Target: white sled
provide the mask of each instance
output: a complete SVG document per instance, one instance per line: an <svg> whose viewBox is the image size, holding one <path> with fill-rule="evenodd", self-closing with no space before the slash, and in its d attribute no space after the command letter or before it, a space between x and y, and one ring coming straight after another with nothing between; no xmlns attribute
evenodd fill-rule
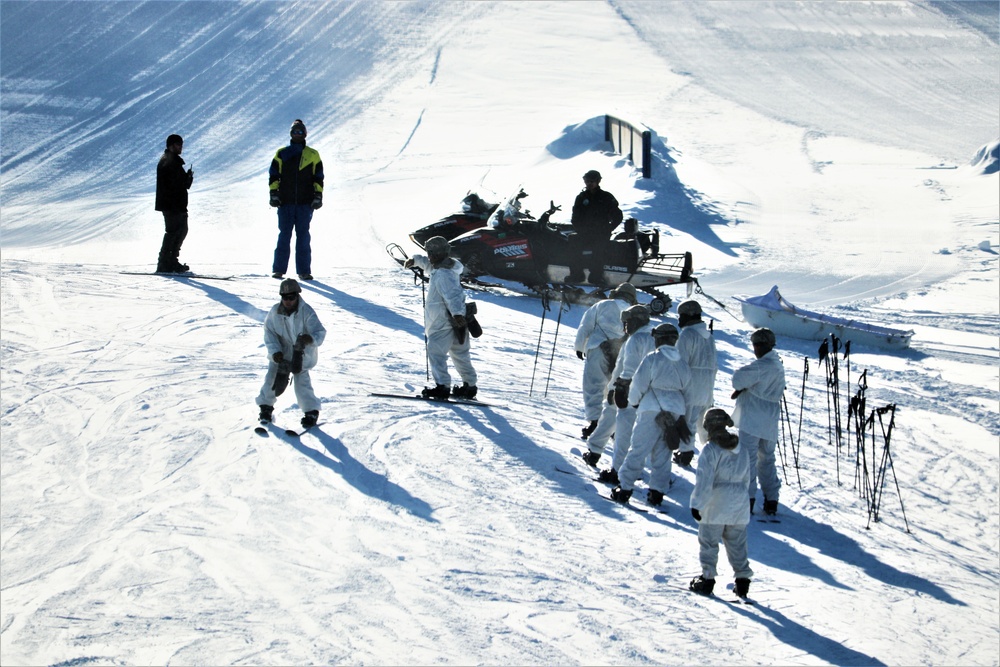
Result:
<svg viewBox="0 0 1000 667"><path fill-rule="evenodd" d="M809 311L795 306L782 297L776 285L766 295L751 297L733 297L741 303L744 319L754 327L771 329L774 333L800 339L821 341L833 334L844 342L851 341L853 345L860 345L892 350L907 349L914 332L895 329Z"/></svg>

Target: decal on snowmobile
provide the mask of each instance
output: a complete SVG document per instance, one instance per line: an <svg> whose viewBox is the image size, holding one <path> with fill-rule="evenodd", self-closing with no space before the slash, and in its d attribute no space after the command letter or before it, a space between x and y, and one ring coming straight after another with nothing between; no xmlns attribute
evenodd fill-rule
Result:
<svg viewBox="0 0 1000 667"><path fill-rule="evenodd" d="M494 254L503 256L508 258L529 259L531 255L527 242L519 241L494 247Z"/></svg>

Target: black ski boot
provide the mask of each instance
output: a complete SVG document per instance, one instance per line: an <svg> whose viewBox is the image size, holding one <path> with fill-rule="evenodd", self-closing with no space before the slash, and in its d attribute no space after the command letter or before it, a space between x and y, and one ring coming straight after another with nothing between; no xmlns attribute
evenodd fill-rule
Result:
<svg viewBox="0 0 1000 667"><path fill-rule="evenodd" d="M600 459L602 455L598 452L586 451L582 456L583 461L589 466L595 468L597 467L597 463Z"/></svg>
<svg viewBox="0 0 1000 667"><path fill-rule="evenodd" d="M437 399L445 399L449 398L451 392L448 386L449 385L439 384L432 388L424 388L421 393L424 398Z"/></svg>
<svg viewBox="0 0 1000 667"><path fill-rule="evenodd" d="M605 483L610 484L617 487L620 483L617 471L613 468L609 468L609 469L601 471L598 476L598 480Z"/></svg>
<svg viewBox="0 0 1000 667"><path fill-rule="evenodd" d="M735 580L734 591L737 596L741 598L747 598L751 580L748 578L736 578Z"/></svg>
<svg viewBox="0 0 1000 667"><path fill-rule="evenodd" d="M590 421L588 425L582 429L582 439L587 440L596 428L598 424L598 420Z"/></svg>
<svg viewBox="0 0 1000 667"><path fill-rule="evenodd" d="M611 492L611 499L622 504L628 504L633 492L632 490L623 490L620 486L616 486Z"/></svg>
<svg viewBox="0 0 1000 667"><path fill-rule="evenodd" d="M475 400L478 390L476 386L470 386L468 383L464 382L461 386L456 385L452 390L451 395L455 398L459 398L469 400Z"/></svg>
<svg viewBox="0 0 1000 667"><path fill-rule="evenodd" d="M649 489L647 495L647 503L652 506L659 507L662 503L664 498L664 494L657 490L653 489Z"/></svg>
<svg viewBox="0 0 1000 667"><path fill-rule="evenodd" d="M707 579L702 576L699 576L691 581L689 585L689 590L696 593L707 596L711 596L713 592L715 583L715 579Z"/></svg>
<svg viewBox="0 0 1000 667"><path fill-rule="evenodd" d="M778 501L765 499L763 509L765 515L773 516L777 514L778 506Z"/></svg>
<svg viewBox="0 0 1000 667"><path fill-rule="evenodd" d="M260 422L264 423L268 423L272 421L273 410L273 406L267 405L259 405L260 411L258 418Z"/></svg>
<svg viewBox="0 0 1000 667"><path fill-rule="evenodd" d="M319 411L313 410L305 413L303 417L300 422L303 428L310 428L316 425L318 421Z"/></svg>
<svg viewBox="0 0 1000 667"><path fill-rule="evenodd" d="M681 466L686 467L690 466L692 460L694 455L693 451L678 451L673 454L673 462Z"/></svg>

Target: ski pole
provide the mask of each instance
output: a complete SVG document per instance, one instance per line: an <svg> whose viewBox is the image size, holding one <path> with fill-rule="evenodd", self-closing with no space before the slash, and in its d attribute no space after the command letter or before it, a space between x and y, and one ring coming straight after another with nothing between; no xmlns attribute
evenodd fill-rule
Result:
<svg viewBox="0 0 1000 667"><path fill-rule="evenodd" d="M534 380L539 356L542 334L546 316L546 312L548 309L546 301L543 299L542 305L543 305L538 337L534 359L531 382L529 388L529 397L532 396Z"/></svg>
<svg viewBox="0 0 1000 667"><path fill-rule="evenodd" d="M552 368L561 321L561 317L563 312L563 306L567 305L565 301L565 292L561 288L560 293L560 305L554 337L552 351L550 358L550 362L546 380L545 390L542 397L547 397L547 393L551 376Z"/></svg>

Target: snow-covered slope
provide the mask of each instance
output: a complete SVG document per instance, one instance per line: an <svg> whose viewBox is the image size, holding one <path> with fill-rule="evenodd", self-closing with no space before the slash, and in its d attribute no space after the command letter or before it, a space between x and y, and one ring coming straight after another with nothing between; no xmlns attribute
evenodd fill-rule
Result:
<svg viewBox="0 0 1000 667"><path fill-rule="evenodd" d="M565 664L998 664L1000 524L998 294L1000 22L996 3L496 2L345 3L0 2L0 217L2 358L0 435L0 664L560 663ZM866 374L868 410L897 405L879 521L870 521L849 432L839 452L832 442L826 378L815 343L780 337L795 448L786 440L780 523L750 523L754 607L703 600L682 589L698 572L696 524L687 511L693 472L676 469L666 515L635 513L602 499L578 463L581 365L570 344L583 309L543 311L539 300L495 291L475 293L486 334L473 345L486 410L372 398L372 391L415 392L426 382L420 288L383 253L387 245L452 210L469 189L500 197L521 184L536 215L553 200L567 210L589 168L597 168L628 214L660 227L669 248L692 250L720 352L717 403L731 409L729 376L752 357L733 294L765 292L773 283L799 305L915 330L912 349L896 355L858 348L840 368L843 406ZM261 323L278 290L268 275L277 226L266 200L266 167L296 117L304 118L328 169L326 204L314 217L314 274L304 293L331 332L313 378L324 403L319 427L299 439L250 431L264 368ZM198 270L236 275L231 282L124 276L122 270L152 270L163 226L152 204L155 163L168 133L181 133L196 174L182 259ZM603 142L601 117L615 113L654 129L654 177L645 181ZM277 423L293 427L300 416L291 396L280 398ZM880 433L868 456L886 453Z"/></svg>

